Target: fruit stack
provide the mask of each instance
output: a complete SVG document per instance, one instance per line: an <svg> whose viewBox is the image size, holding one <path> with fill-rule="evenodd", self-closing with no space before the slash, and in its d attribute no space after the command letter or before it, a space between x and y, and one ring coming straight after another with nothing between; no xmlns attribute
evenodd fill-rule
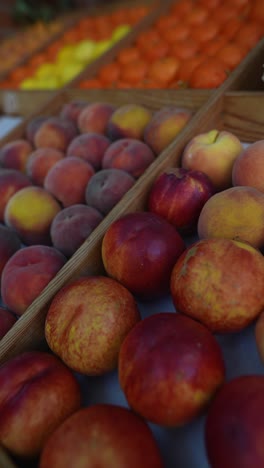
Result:
<svg viewBox="0 0 264 468"><path fill-rule="evenodd" d="M142 5L140 6L122 7L118 7L112 12L101 14L91 15L83 15L74 24L47 47L40 52L31 56L27 62L22 65L15 68L0 84L0 89L20 89L24 90L41 89L57 89L64 86L75 77L81 73L87 66L112 47L134 27L149 11L151 7Z"/></svg>
<svg viewBox="0 0 264 468"><path fill-rule="evenodd" d="M103 65L95 75L76 81L76 85L83 89L96 88L145 88L149 89L166 88L210 89L219 87L241 62L264 35L264 9L262 0L197 0L182 0L175 2L171 2L171 7L146 30L138 34L134 42L125 48L121 49L113 61Z"/></svg>
<svg viewBox="0 0 264 468"><path fill-rule="evenodd" d="M6 142L1 149L1 178L6 174L10 185L21 176L21 183L4 206L4 221L10 232L5 250L13 249L2 270L1 287L6 324L0 348L0 408L0 442L19 468L25 460L40 467L78 466L82 457L101 466L206 467L243 466L244 454L239 441L247 434L247 441L255 440L264 429L260 418L263 402L263 290L264 280L263 239L264 194L262 168L263 140L256 141L251 137L246 145L236 133L243 135L243 120L235 120L238 131L222 129L224 117L221 95L217 104L214 95L195 113L181 107L174 113L161 106L161 94L152 93L149 100L153 107L144 106L148 96L142 91L141 104L131 103L131 91L123 94L123 105L113 106L114 94L110 103L67 100L61 106L62 96L46 107L47 115L36 115L20 127L20 140ZM93 176L90 168L98 160L123 173L122 179L115 179L110 193L121 198L118 203L101 209L106 215L93 221L97 227L84 233L85 240L72 253L64 250L66 241L72 244L85 225L84 218L69 213L55 224L56 217L73 206L72 199L89 173L88 185L83 185L90 201L101 190L97 203L103 201L109 179L101 178L93 191L87 189ZM257 444L251 442L247 448L248 465L260 468L264 461ZM145 145L156 155L145 165L145 155L135 146L132 154L128 151L131 141ZM135 179L129 190L117 195L116 190L131 177ZM60 245L50 245L50 227L53 223ZM76 163L79 168L62 171L62 164ZM250 348L253 361L240 361ZM248 97L243 118L252 111ZM193 450L197 450L197 443L202 448L193 461ZM86 208L83 198L73 203ZM249 121L247 126L254 133L254 123ZM47 348L39 349L45 336Z"/></svg>

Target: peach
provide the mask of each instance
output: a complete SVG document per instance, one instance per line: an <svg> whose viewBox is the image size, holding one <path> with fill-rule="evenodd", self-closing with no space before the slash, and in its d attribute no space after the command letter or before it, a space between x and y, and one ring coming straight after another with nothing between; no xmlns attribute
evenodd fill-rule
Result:
<svg viewBox="0 0 264 468"><path fill-rule="evenodd" d="M76 126L72 121L64 119L58 116L54 116L47 119L41 124L35 134L34 141L36 148L45 147L50 147L56 149L60 151L65 152L68 146L73 139L78 134Z"/></svg>
<svg viewBox="0 0 264 468"><path fill-rule="evenodd" d="M57 162L48 172L44 180L44 188L49 192L65 207L81 203L85 203L85 191L87 184L92 176L94 175L94 170L91 164L77 157L69 156Z"/></svg>
<svg viewBox="0 0 264 468"><path fill-rule="evenodd" d="M93 175L86 186L85 197L87 205L92 206L105 215L109 213L114 206L120 201L123 196L134 184L136 180L127 172L119 169L111 168L109 169L104 169L100 170Z"/></svg>
<svg viewBox="0 0 264 468"><path fill-rule="evenodd" d="M181 164L183 168L202 171L208 175L217 191L224 190L232 186L232 171L235 160L239 156L243 149L242 143L240 141L233 133L226 131L221 131L214 129L208 132L200 134L191 139L185 148L182 155Z"/></svg>
<svg viewBox="0 0 264 468"><path fill-rule="evenodd" d="M49 170L53 165L64 157L64 153L60 151L53 148L47 148L39 148L32 152L27 161L26 166L26 173L31 180L35 185L42 186L44 185L44 180Z"/></svg>
<svg viewBox="0 0 264 468"><path fill-rule="evenodd" d="M101 169L103 157L106 150L110 144L110 140L104 135L92 132L88 132L77 136L72 141L68 147L66 155L69 156L79 157L83 159L91 164L95 170Z"/></svg>
<svg viewBox="0 0 264 468"><path fill-rule="evenodd" d="M4 221L4 214L5 208L11 196L21 189L32 185L32 183L25 173L23 173L18 170L12 169L0 169L0 221Z"/></svg>
<svg viewBox="0 0 264 468"><path fill-rule="evenodd" d="M21 139L17 139L3 145L0 151L0 165L4 168L14 169L25 173L26 162L30 154L33 150L33 148L29 141Z"/></svg>
<svg viewBox="0 0 264 468"><path fill-rule="evenodd" d="M81 467L83 460L87 461L85 467L93 467L97 466L111 468L163 468L163 464L158 446L150 429L145 421L127 408L110 404L94 404L87 408L83 408L77 411L61 424L48 439L41 454L39 468L65 468L66 466Z"/></svg>
<svg viewBox="0 0 264 468"><path fill-rule="evenodd" d="M91 276L78 279L63 287L54 297L48 310L45 326L45 334L47 342L52 351L61 358L64 363L74 370L86 375L102 375L116 368L120 346L127 333L140 319L138 307L132 294L123 286L113 279L103 276Z"/></svg>
<svg viewBox="0 0 264 468"><path fill-rule="evenodd" d="M198 221L198 234L200 239L212 237L217 238L222 237L232 239L238 239L249 243L256 248L264 248L264 194L255 188L243 186L239 186L230 188L215 194L206 202L201 211Z"/></svg>
<svg viewBox="0 0 264 468"><path fill-rule="evenodd" d="M88 105L87 101L75 99L73 99L63 105L61 110L59 116L66 119L71 120L77 125L78 118L80 113L83 109L85 107Z"/></svg>
<svg viewBox="0 0 264 468"><path fill-rule="evenodd" d="M185 249L185 245L183 240L174 226L164 219L153 213L147 212L137 212L127 214L122 216L111 224L106 231L102 243L102 257L104 266L108 275L118 281L130 290L134 294L142 298L154 299L156 297L164 295L169 291L170 276L173 266L180 255Z"/></svg>
<svg viewBox="0 0 264 468"><path fill-rule="evenodd" d="M12 312L7 309L0 306L0 341L5 335L12 327L17 320L16 316Z"/></svg>
<svg viewBox="0 0 264 468"><path fill-rule="evenodd" d="M200 171L188 170L181 168L168 168L155 179L150 189L147 202L148 210L161 216L174 225L179 231L187 234L195 231L198 218L202 208L207 200L214 194L214 188L212 183L206 174Z"/></svg>
<svg viewBox="0 0 264 468"><path fill-rule="evenodd" d="M91 103L84 107L79 115L77 122L78 128L81 133L93 132L98 133L105 134L108 122L115 109L115 106L109 103L101 102L94 102L96 103Z"/></svg>
<svg viewBox="0 0 264 468"><path fill-rule="evenodd" d="M234 186L249 186L254 187L264 193L264 168L263 164L264 146L264 140L259 140L254 143L250 144L246 149L244 149L236 159L233 166L232 175L232 181Z"/></svg>
<svg viewBox="0 0 264 468"><path fill-rule="evenodd" d="M144 131L146 126L152 118L152 112L144 106L139 104L128 104L120 106L114 111L109 120L106 131L107 136L112 140L116 140L122 138L126 138L143 139Z"/></svg>
<svg viewBox="0 0 264 468"><path fill-rule="evenodd" d="M127 172L133 176L133 177L138 178L154 160L155 156L153 152L149 146L143 142L135 139L129 138L123 138L112 143L105 152L102 163L102 168L105 169L114 168L123 170Z"/></svg>
<svg viewBox="0 0 264 468"><path fill-rule="evenodd" d="M49 435L69 416L80 408L81 398L79 385L77 379L69 369L54 356L47 352L25 352L2 365L0 369L0 444L11 453L16 456L32 458L39 455Z"/></svg>
<svg viewBox="0 0 264 468"><path fill-rule="evenodd" d="M18 236L14 230L4 225L0 224L0 283L1 285L1 280L2 272L4 268L5 265L9 259L15 252L21 248L21 242Z"/></svg>
<svg viewBox="0 0 264 468"><path fill-rule="evenodd" d="M261 468L264 466L264 456L262 442L264 435L264 425L262 416L264 409L264 401L263 397L264 389L264 375L253 375L238 376L223 385L216 396L209 408L205 424L205 442L207 457L211 467L218 468L235 468L233 467L246 468L250 467Z"/></svg>
<svg viewBox="0 0 264 468"><path fill-rule="evenodd" d="M1 290L1 294L3 302L9 309L18 315L22 315L30 305L37 297L66 262L65 256L56 249L50 246L40 245L32 245L19 250L7 261L2 273Z"/></svg>
<svg viewBox="0 0 264 468"><path fill-rule="evenodd" d="M41 124L51 116L45 116L39 115L41 116L37 116L30 119L26 126L26 130L25 131L26 135L26 139L33 145L34 145L34 141L35 135Z"/></svg>
<svg viewBox="0 0 264 468"><path fill-rule="evenodd" d="M55 216L61 209L61 207L57 200L47 191L40 187L30 186L21 189L10 198L6 206L4 214L4 221L6 225L14 229L17 233L19 237L24 244L51 244L50 233L50 226L52 221Z"/></svg>
<svg viewBox="0 0 264 468"><path fill-rule="evenodd" d="M65 256L70 257L82 244L89 236L91 233L103 219L103 215L99 211L92 207L81 204L76 204L63 209L55 216L52 222L50 230L52 243L54 247L61 251Z"/></svg>
<svg viewBox="0 0 264 468"><path fill-rule="evenodd" d="M186 108L180 108L172 106L166 106L155 112L150 121L145 128L144 133L143 139L150 147L156 155L160 154L177 136L190 120L192 116L192 112Z"/></svg>
<svg viewBox="0 0 264 468"><path fill-rule="evenodd" d="M219 333L236 332L242 330L255 320L264 308L264 298L262 293L264 284L264 259L260 251L246 243L234 240L218 238L218 239L211 238L198 241L191 245L181 256L177 261L172 271L170 285L172 300L177 311L188 315L204 324L211 330Z"/></svg>
<svg viewBox="0 0 264 468"><path fill-rule="evenodd" d="M156 424L169 427L181 426L190 422L205 410L218 389L224 381L225 373L225 367L221 349L213 334L203 325L181 314L163 312L154 314L140 321L128 334L122 344L119 355L118 370L119 381L130 407L144 418Z"/></svg>

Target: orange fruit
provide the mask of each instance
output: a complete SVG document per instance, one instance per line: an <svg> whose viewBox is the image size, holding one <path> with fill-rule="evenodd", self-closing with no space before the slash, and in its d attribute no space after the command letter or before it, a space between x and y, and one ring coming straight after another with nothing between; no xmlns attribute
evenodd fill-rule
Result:
<svg viewBox="0 0 264 468"><path fill-rule="evenodd" d="M196 67L195 68L192 73L189 80L189 85L191 88L202 89L207 89L218 88L226 79L228 75L228 71L226 69L225 65L218 59L208 58Z"/></svg>
<svg viewBox="0 0 264 468"><path fill-rule="evenodd" d="M172 44L170 48L170 54L175 57L176 57L180 60L185 60L190 58L197 54L199 50L199 46L197 42L193 39L192 38L188 38L185 40L181 41L177 41Z"/></svg>
<svg viewBox="0 0 264 468"><path fill-rule="evenodd" d="M162 84L162 85L166 86L174 80L175 80L180 67L180 62L177 58L170 56L156 60L152 63L149 68L148 73L148 77L157 82Z"/></svg>
<svg viewBox="0 0 264 468"><path fill-rule="evenodd" d="M179 18L181 18L188 14L190 12L191 12L194 6L194 4L192 0L179 0L172 4L170 8L170 12L174 15Z"/></svg>
<svg viewBox="0 0 264 468"><path fill-rule="evenodd" d="M188 84L191 75L195 68L204 60L205 60L204 56L200 54L198 54L191 58L182 62L181 65L178 75L178 82L184 83Z"/></svg>
<svg viewBox="0 0 264 468"><path fill-rule="evenodd" d="M215 20L219 26L224 25L230 20L235 17L237 17L237 12L236 8L231 6L228 4L221 3L219 6L214 9L213 15L215 19Z"/></svg>
<svg viewBox="0 0 264 468"><path fill-rule="evenodd" d="M140 58L140 54L141 56L139 49L135 46L131 45L133 46L128 46L124 48L118 53L117 57L117 61L122 65L126 64L130 62L139 58Z"/></svg>
<svg viewBox="0 0 264 468"><path fill-rule="evenodd" d="M176 28L172 27L169 28L164 31L163 32L162 36L164 40L170 44L180 40L184 40L188 38L190 34L190 27L185 24L182 24L180 22Z"/></svg>
<svg viewBox="0 0 264 468"><path fill-rule="evenodd" d="M156 39L149 42L141 49L142 54L146 59L146 60L151 62L157 59L165 57L168 53L169 49L169 47L168 43L164 40L160 38Z"/></svg>
<svg viewBox="0 0 264 468"><path fill-rule="evenodd" d="M263 31L264 33L263 27L261 24L256 21L251 21L249 22L245 22L245 24L240 28L236 34L235 39L238 43L245 47L248 51L256 45L259 40L263 37Z"/></svg>
<svg viewBox="0 0 264 468"><path fill-rule="evenodd" d="M264 22L264 5L263 0L254 0L254 2L251 2L251 5L249 13L249 18L254 21L257 21L263 24Z"/></svg>
<svg viewBox="0 0 264 468"><path fill-rule="evenodd" d="M221 30L221 36L223 36L227 38L229 40L233 39L240 28L245 24L244 21L245 21L244 18L241 18L238 17L230 19L226 24L225 24Z"/></svg>
<svg viewBox="0 0 264 468"><path fill-rule="evenodd" d="M120 76L120 67L119 63L116 61L104 65L101 67L98 73L98 80L104 84L112 84L118 80Z"/></svg>
<svg viewBox="0 0 264 468"><path fill-rule="evenodd" d="M147 74L148 66L146 61L142 59L139 59L132 61L121 67L120 72L120 78L121 80L131 84L135 84L142 81L145 77Z"/></svg>
<svg viewBox="0 0 264 468"><path fill-rule="evenodd" d="M219 31L219 26L215 22L211 20L206 20L206 24L202 24L194 25L191 29L191 37L196 41L199 43L205 43L205 42L213 40L217 35Z"/></svg>
<svg viewBox="0 0 264 468"><path fill-rule="evenodd" d="M201 53L210 57L211 56L215 56L216 52L227 43L227 39L224 37L218 37L213 40L201 44Z"/></svg>
<svg viewBox="0 0 264 468"><path fill-rule="evenodd" d="M158 31L153 27L152 27L138 34L138 35L135 42L136 44L140 49L143 48L148 45L149 42L154 41L161 38L161 37Z"/></svg>
<svg viewBox="0 0 264 468"><path fill-rule="evenodd" d="M184 17L184 21L191 26L200 24L204 23L207 19L209 15L209 13L207 9L201 6L196 6Z"/></svg>
<svg viewBox="0 0 264 468"><path fill-rule="evenodd" d="M179 23L179 20L174 16L167 15L163 15L156 21L154 25L161 33L165 32L168 28L177 28Z"/></svg>
<svg viewBox="0 0 264 468"><path fill-rule="evenodd" d="M217 57L231 70L233 70L243 59L246 56L247 52L238 44L234 42L229 42L231 43L228 43L224 46L216 53L216 57Z"/></svg>

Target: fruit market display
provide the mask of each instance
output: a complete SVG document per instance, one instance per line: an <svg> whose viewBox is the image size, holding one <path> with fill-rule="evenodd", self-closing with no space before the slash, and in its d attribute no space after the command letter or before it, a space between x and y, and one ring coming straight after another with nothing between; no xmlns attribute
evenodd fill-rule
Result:
<svg viewBox="0 0 264 468"><path fill-rule="evenodd" d="M10 141L0 148L0 221L3 251L0 255L2 299L8 309L20 316L40 293L47 284L115 206L146 170L189 122L193 114L191 110L174 106L160 108L154 111L142 105L132 104L116 105L106 102L92 102L71 100L63 105L57 115L32 117L26 125L24 137ZM23 289L22 295L14 292L22 283L28 286ZM33 283L30 278L35 269L36 273ZM17 249L22 243L25 248Z"/></svg>
<svg viewBox="0 0 264 468"><path fill-rule="evenodd" d="M107 216L126 193L140 184L149 169L162 160L163 152L190 121L193 112L185 108L163 107L153 112L145 106L131 103L117 106L103 101L90 102L73 100L64 104L57 115L35 117L28 121L24 137L5 144L0 151L0 235L1 240L0 263L1 281L0 336L4 336L26 316L27 309L62 268L73 259L78 249L101 223L106 227L97 250L104 270L96 275L83 274L62 286L47 305L40 321L48 348L20 353L0 366L0 442L18 468L28 463L35 468L80 467L85 458L86 466L171 468L175 466L199 468L197 447L186 454L186 440L199 432L199 442L204 462L203 468L264 467L263 447L257 441L264 430L263 419L264 301L263 297L264 277L264 191L261 159L264 149L264 139L245 145L234 132L212 128L202 133L196 132L182 148L178 167L170 166L163 170L149 183L143 209L122 214L107 224ZM233 370L235 349L239 346L244 357L243 340L249 338L259 360L259 375L251 372L250 359L247 364L248 374L241 376L242 363Z"/></svg>
<svg viewBox="0 0 264 468"><path fill-rule="evenodd" d="M150 7L144 6L135 6L133 7L120 7L111 13L107 13L98 15L86 15L78 20L72 27L68 29L45 49L42 51L33 55L26 63L14 69L0 84L0 88L5 89L22 89L26 90L37 89L56 89L63 86L79 74L93 61L101 55L129 32L136 23L138 23L147 13Z"/></svg>
<svg viewBox="0 0 264 468"><path fill-rule="evenodd" d="M264 5L262 0L182 0L172 3L168 11L161 16L147 29L139 34L133 43L120 51L112 62L103 65L94 77L82 78L78 85L82 89L97 88L172 88L209 89L219 87L264 35Z"/></svg>

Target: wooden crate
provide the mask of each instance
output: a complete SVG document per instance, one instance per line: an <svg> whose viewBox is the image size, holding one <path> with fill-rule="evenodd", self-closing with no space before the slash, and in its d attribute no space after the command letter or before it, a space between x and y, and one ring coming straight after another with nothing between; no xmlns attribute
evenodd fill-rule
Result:
<svg viewBox="0 0 264 468"><path fill-rule="evenodd" d="M108 226L116 219L125 213L144 210L149 189L152 183L159 173L168 167L175 166L179 164L182 151L187 142L195 135L213 128L229 130L233 132L244 142L253 142L264 137L264 93L258 92L242 92L230 91L225 93L219 92L211 94L198 92L191 99L189 93L180 95L172 90L150 92L142 91L131 92L102 90L95 93L88 91L66 90L41 109L41 114L56 114L63 104L73 99L86 97L88 101L107 100L119 105L132 101L141 103L153 110L158 109L162 105L174 104L188 106L195 111L193 119L172 143L145 172L136 183L89 237L12 328L0 342L0 364L24 351L34 349L46 349L46 344L44 338L44 321L50 302L58 290L64 285L82 275L104 274L101 256L101 244L103 236ZM0 467L7 468L18 468L5 452L0 447ZM26 121L13 131L6 141L23 135L25 129Z"/></svg>
<svg viewBox="0 0 264 468"><path fill-rule="evenodd" d="M158 108L162 105L174 104L191 108L196 112L192 119L169 147L162 152L117 205L110 212L69 260L56 276L1 341L0 346L0 364L25 350L33 349L43 343L44 335L44 323L48 305L58 290L65 284L79 276L85 274L93 275L103 272L103 268L100 249L103 236L109 225L120 216L126 213L144 209L148 192L152 183L159 173L167 167L178 165L182 151L187 142L196 134L213 128L224 129L231 129L244 141L248 142L263 138L264 102L264 93L239 93L223 94L219 92L210 96L203 94L197 93L195 99L190 99L189 94L180 96L172 90L156 92L137 91L133 93L126 91L108 92L104 90L96 94L86 91L85 96L90 100L96 101L99 97L105 101L108 95L109 102L121 103L140 102L153 110ZM81 96L81 92L67 91L57 96L51 103L41 110L41 115L46 115L56 114L63 104L73 98ZM23 137L28 119L14 130L3 140L3 144L15 138ZM256 101L258 105L258 113L253 112Z"/></svg>

